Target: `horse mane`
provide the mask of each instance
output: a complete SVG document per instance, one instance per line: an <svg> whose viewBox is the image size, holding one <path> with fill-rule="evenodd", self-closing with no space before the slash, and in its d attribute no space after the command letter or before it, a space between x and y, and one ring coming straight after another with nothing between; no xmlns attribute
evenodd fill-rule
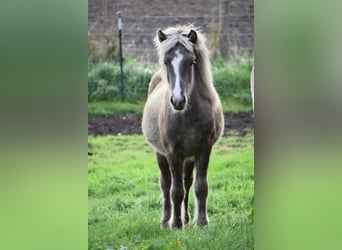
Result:
<svg viewBox="0 0 342 250"><path fill-rule="evenodd" d="M195 71L195 83L198 88L201 95L208 99L211 104L216 108L217 105L220 105L219 98L214 86L211 71L211 66L209 58L209 52L206 46L206 38L202 32L196 27L195 28L192 24L188 25L181 25L173 27L170 27L162 31L167 35L167 40L160 42L157 34L154 40L154 43L158 51L160 65L163 71L165 71L164 62L164 57L166 53L178 43L182 44L189 52L194 53L196 58ZM194 44L189 40L187 36L192 29L197 33L197 40Z"/></svg>

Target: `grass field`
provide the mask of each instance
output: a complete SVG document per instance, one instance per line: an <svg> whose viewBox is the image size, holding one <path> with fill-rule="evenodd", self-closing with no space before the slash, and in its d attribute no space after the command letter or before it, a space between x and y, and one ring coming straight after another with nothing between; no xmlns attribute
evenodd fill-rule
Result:
<svg viewBox="0 0 342 250"><path fill-rule="evenodd" d="M88 137L89 150L94 154L88 157L88 249L95 249L235 249L253 249L254 157L254 137L253 132L249 132L246 137L225 137L215 146L211 157L208 177L209 183L208 213L210 221L209 227L197 228L191 223L182 230L161 229L159 223L161 215L161 197L159 187L159 170L157 166L153 151L142 136L122 136ZM190 200L190 211L193 216L194 209L194 196L191 191Z"/></svg>
<svg viewBox="0 0 342 250"><path fill-rule="evenodd" d="M88 114L95 115L111 115L119 113L130 113L141 114L145 103L144 102L132 103L125 102L103 101L99 101L95 102L88 102ZM242 104L231 98L224 99L226 100L221 100L222 102L223 112L233 112L248 111L252 110L251 104Z"/></svg>

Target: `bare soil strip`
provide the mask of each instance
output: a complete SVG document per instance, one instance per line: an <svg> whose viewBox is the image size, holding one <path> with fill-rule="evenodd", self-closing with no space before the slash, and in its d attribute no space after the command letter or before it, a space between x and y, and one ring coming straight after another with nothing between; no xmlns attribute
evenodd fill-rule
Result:
<svg viewBox="0 0 342 250"><path fill-rule="evenodd" d="M111 116L99 115L88 115L88 135L102 136L103 135L123 135L138 134L142 134L141 123L142 115L134 114L120 114ZM244 136L246 134L246 130L250 129L254 129L254 119L252 111L248 112L230 113L224 113L225 119L225 124L224 135L226 136L232 134L240 136Z"/></svg>

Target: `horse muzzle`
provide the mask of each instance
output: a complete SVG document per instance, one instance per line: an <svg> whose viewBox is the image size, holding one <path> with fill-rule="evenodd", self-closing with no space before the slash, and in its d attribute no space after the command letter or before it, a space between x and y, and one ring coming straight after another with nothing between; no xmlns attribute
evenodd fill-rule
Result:
<svg viewBox="0 0 342 250"><path fill-rule="evenodd" d="M185 96L183 96L180 98L176 98L173 96L171 96L170 101L174 109L179 111L184 109L186 104L186 100Z"/></svg>

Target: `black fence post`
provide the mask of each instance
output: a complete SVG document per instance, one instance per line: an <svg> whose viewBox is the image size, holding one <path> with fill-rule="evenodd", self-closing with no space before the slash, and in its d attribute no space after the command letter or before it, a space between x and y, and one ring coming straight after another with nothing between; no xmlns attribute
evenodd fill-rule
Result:
<svg viewBox="0 0 342 250"><path fill-rule="evenodd" d="M122 49L122 13L121 11L117 11L118 21L119 40L119 51L120 69L120 88L121 100L123 103L124 99L124 84L123 77L124 79L123 70L123 66Z"/></svg>

